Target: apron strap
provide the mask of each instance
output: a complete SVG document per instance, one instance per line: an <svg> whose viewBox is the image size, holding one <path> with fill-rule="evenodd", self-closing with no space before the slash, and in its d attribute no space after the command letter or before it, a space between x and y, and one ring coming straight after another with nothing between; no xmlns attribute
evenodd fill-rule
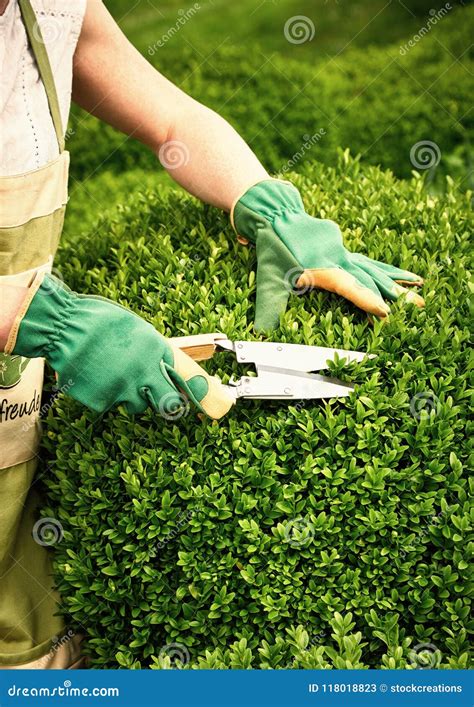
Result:
<svg viewBox="0 0 474 707"><path fill-rule="evenodd" d="M19 0L20 10L27 34L38 68L46 93L50 111L54 126L59 147L60 154L64 151L65 145L64 135L58 97L49 59L45 44L42 35L40 27L31 4L30 0Z"/></svg>

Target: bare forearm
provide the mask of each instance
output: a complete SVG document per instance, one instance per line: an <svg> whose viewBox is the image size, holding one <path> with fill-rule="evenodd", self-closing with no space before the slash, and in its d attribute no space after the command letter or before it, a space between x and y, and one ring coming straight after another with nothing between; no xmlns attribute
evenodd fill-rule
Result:
<svg viewBox="0 0 474 707"><path fill-rule="evenodd" d="M234 202L247 188L269 175L241 137L223 118L188 96L154 68L128 41L99 0L89 0L83 28L74 59L73 98L79 105L116 128L148 145L156 154L173 179L198 198L219 207L229 210Z"/></svg>
<svg viewBox="0 0 474 707"><path fill-rule="evenodd" d="M251 150L235 130L221 117L213 111L185 96L181 110L177 110L173 120L169 127L168 139L157 146L160 160L171 176L175 180L188 191L202 200L229 211L234 201L240 197L250 186L263 179L268 178L268 174Z"/></svg>

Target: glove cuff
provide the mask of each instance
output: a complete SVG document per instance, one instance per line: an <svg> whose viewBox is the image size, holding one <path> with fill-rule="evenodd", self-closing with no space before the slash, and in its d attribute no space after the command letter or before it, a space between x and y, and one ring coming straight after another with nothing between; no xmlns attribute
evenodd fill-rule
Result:
<svg viewBox="0 0 474 707"><path fill-rule="evenodd" d="M276 216L286 211L304 212L304 206L299 191L294 185L287 181L276 179L266 179L259 182L249 188L233 202L230 214L231 224L235 231L240 242L246 243L250 240L255 243L259 224L266 222L272 224Z"/></svg>
<svg viewBox="0 0 474 707"><path fill-rule="evenodd" d="M30 358L43 357L47 358L69 318L69 314L74 304L76 296L67 286L58 279L48 273L40 272L36 276L31 285L21 308L16 317L8 338L5 348L5 353L21 355Z"/></svg>

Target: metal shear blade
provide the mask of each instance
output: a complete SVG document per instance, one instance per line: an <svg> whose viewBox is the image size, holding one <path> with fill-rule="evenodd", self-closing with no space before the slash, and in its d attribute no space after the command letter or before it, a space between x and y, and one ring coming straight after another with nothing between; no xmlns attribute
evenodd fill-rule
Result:
<svg viewBox="0 0 474 707"><path fill-rule="evenodd" d="M347 361L362 361L367 354L361 352L294 344L287 344L271 342L251 342L239 341L233 342L227 339L216 340L217 347L235 352L237 361L243 363L254 363L257 376L245 376L236 381L231 381L227 390L238 398L261 399L313 399L346 397L353 391L354 386L333 378L320 375L312 372L326 368L328 360L334 360L336 356Z"/></svg>
<svg viewBox="0 0 474 707"><path fill-rule="evenodd" d="M171 341L196 360L205 360L211 358L215 351L228 351L234 353L238 362L245 364L254 364L257 376L245 375L236 381L231 381L225 387L228 393L237 400L241 398L258 399L281 399L290 400L346 397L353 391L354 386L333 378L320 375L314 372L326 369L328 361L334 361L336 356L348 362L359 362L368 357L373 357L362 352L314 346L273 342L231 341L222 334L218 333L177 338Z"/></svg>
<svg viewBox="0 0 474 707"><path fill-rule="evenodd" d="M235 382L231 381L227 388L231 395L235 394L236 398L263 399L314 399L340 397L348 396L355 387L350 384L346 384L336 379L315 374L286 370L258 367L256 377L244 377Z"/></svg>

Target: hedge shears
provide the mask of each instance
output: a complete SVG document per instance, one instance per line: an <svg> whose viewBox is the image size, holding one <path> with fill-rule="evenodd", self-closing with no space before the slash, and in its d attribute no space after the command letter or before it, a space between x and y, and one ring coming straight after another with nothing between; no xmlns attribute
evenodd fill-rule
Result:
<svg viewBox="0 0 474 707"><path fill-rule="evenodd" d="M239 364L254 364L256 375L247 374L236 380L231 379L224 387L229 395L236 401L243 398L268 400L273 399L287 400L336 398L348 396L354 389L354 385L315 372L328 368L328 361L343 360L347 363L360 362L375 355L356 351L297 344L251 341L231 341L223 334L215 333L173 338L171 342L196 361L208 360L217 352L222 351L233 352Z"/></svg>

